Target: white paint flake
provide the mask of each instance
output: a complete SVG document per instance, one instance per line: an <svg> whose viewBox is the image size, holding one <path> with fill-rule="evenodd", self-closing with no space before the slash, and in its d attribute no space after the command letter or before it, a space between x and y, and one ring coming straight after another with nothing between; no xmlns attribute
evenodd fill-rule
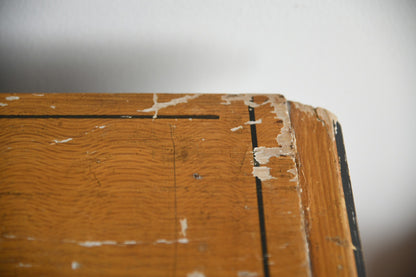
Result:
<svg viewBox="0 0 416 277"><path fill-rule="evenodd" d="M262 119L259 119L255 121L248 121L243 124L249 125L260 124L262 123Z"/></svg>
<svg viewBox="0 0 416 277"><path fill-rule="evenodd" d="M17 267L30 268L32 267L32 264L27 264L20 262L17 266Z"/></svg>
<svg viewBox="0 0 416 277"><path fill-rule="evenodd" d="M117 242L115 241L108 240L104 241L89 241L79 242L78 245L85 247L96 247L106 245L117 245Z"/></svg>
<svg viewBox="0 0 416 277"><path fill-rule="evenodd" d="M20 100L19 99L21 98L17 96L9 96L4 98L8 101Z"/></svg>
<svg viewBox="0 0 416 277"><path fill-rule="evenodd" d="M258 275L258 273L256 272L242 271L238 271L238 272L237 276L240 277L257 277Z"/></svg>
<svg viewBox="0 0 416 277"><path fill-rule="evenodd" d="M35 93L31 94L34 96L41 97L45 95L42 93Z"/></svg>
<svg viewBox="0 0 416 277"><path fill-rule="evenodd" d="M243 95L241 94L238 94L234 95L224 95L221 97L224 102L223 102L220 104L226 105L230 105L232 101L244 101L244 104L252 108L259 107L260 105L253 102L252 99L253 95L247 94Z"/></svg>
<svg viewBox="0 0 416 277"><path fill-rule="evenodd" d="M57 106L51 105L50 108L55 109L56 107Z"/></svg>
<svg viewBox="0 0 416 277"><path fill-rule="evenodd" d="M189 240L186 238L181 238L177 240L178 243L185 244L189 243Z"/></svg>
<svg viewBox="0 0 416 277"><path fill-rule="evenodd" d="M138 243L134 240L127 240L122 243L125 245L135 245Z"/></svg>
<svg viewBox="0 0 416 277"><path fill-rule="evenodd" d="M203 273L198 271L194 271L194 272L189 273L188 272L187 277L205 277L205 275Z"/></svg>
<svg viewBox="0 0 416 277"><path fill-rule="evenodd" d="M31 241L35 241L36 239L33 237L27 237L27 240Z"/></svg>
<svg viewBox="0 0 416 277"><path fill-rule="evenodd" d="M107 127L104 125L101 126L95 126L95 128L103 129Z"/></svg>
<svg viewBox="0 0 416 277"><path fill-rule="evenodd" d="M14 239L17 237L15 235L11 234L6 234L2 236L5 238L10 239Z"/></svg>
<svg viewBox="0 0 416 277"><path fill-rule="evenodd" d="M172 244L176 241L170 240L170 241L165 239L160 239L156 240L154 244Z"/></svg>
<svg viewBox="0 0 416 277"><path fill-rule="evenodd" d="M72 270L76 270L80 268L81 266L81 264L76 261L73 261L71 264L71 266Z"/></svg>
<svg viewBox="0 0 416 277"><path fill-rule="evenodd" d="M297 168L293 168L288 170L287 171L287 172L292 174L293 176L293 178L288 181L293 182L298 182L298 173Z"/></svg>
<svg viewBox="0 0 416 277"><path fill-rule="evenodd" d="M252 172L253 176L258 178L262 181L266 181L268 180L275 179L275 178L271 176L270 172L270 168L263 166L258 166L260 167L255 166L254 168L253 166L253 170Z"/></svg>
<svg viewBox="0 0 416 277"><path fill-rule="evenodd" d="M0 107L4 107L9 105L5 103L0 103Z"/></svg>
<svg viewBox="0 0 416 277"><path fill-rule="evenodd" d="M234 132L240 129L243 129L243 126L241 125L230 129L233 133Z"/></svg>
<svg viewBox="0 0 416 277"><path fill-rule="evenodd" d="M185 237L186 237L186 231L188 227L187 223L187 219L185 217L184 219L180 219L181 230L180 234Z"/></svg>
<svg viewBox="0 0 416 277"><path fill-rule="evenodd" d="M157 118L157 117L159 110L170 106L174 106L178 104L187 103L189 99L190 100L194 99L200 96L199 94L190 95L186 95L186 96L170 100L169 102L158 103L158 98L157 93L153 94L153 103L154 101L153 107L142 110L136 110L139 112L154 112L154 114L153 119Z"/></svg>
<svg viewBox="0 0 416 277"><path fill-rule="evenodd" d="M177 240L169 240L163 239L159 239L154 242L154 244L172 244L177 243L186 244L190 241L186 238L181 238Z"/></svg>
<svg viewBox="0 0 416 277"><path fill-rule="evenodd" d="M55 143L64 143L74 140L71 138L66 138L68 139L60 140L54 140Z"/></svg>
<svg viewBox="0 0 416 277"><path fill-rule="evenodd" d="M284 156L290 155L290 152L284 150L283 148L279 147L266 147L260 146L262 147L258 147L254 148L253 152L255 160L259 163L263 165L267 164L272 157L279 157L283 155L286 155Z"/></svg>

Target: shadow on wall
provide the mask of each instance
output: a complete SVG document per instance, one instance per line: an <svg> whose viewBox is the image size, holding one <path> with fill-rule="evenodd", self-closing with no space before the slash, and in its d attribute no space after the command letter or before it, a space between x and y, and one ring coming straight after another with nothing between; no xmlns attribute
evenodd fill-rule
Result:
<svg viewBox="0 0 416 277"><path fill-rule="evenodd" d="M225 46L206 43L182 44L176 42L141 43L136 45L120 42L114 43L96 42L77 44L73 42L65 43L17 43L13 45L2 42L0 50L0 92L179 92L198 92L198 87L210 88L214 85L239 83L247 77L253 65L253 56L241 50L236 51Z"/></svg>
<svg viewBox="0 0 416 277"><path fill-rule="evenodd" d="M398 240L388 243L380 247L378 253L373 256L371 262L367 263L367 271L369 277L412 277L416 276L416 228L409 235Z"/></svg>

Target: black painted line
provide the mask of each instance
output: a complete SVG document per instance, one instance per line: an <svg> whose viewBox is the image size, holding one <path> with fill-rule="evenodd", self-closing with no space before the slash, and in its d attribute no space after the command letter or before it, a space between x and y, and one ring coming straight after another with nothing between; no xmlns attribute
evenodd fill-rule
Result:
<svg viewBox="0 0 416 277"><path fill-rule="evenodd" d="M67 119L93 119L97 118L102 119L153 119L153 115L0 115L0 118L11 118L28 119L26 118L35 119L62 119L60 118ZM219 119L219 115L158 115L156 119L215 119Z"/></svg>
<svg viewBox="0 0 416 277"><path fill-rule="evenodd" d="M338 122L334 122L334 126L336 143L339 161L343 189L345 202L347 211L350 230L352 241L355 248L353 249L354 254L358 277L364 277L366 276L362 250L358 227L355 207L350 179L348 166L344 144L341 126Z"/></svg>
<svg viewBox="0 0 416 277"><path fill-rule="evenodd" d="M261 180L255 176L257 197L258 209L259 222L261 239L262 254L263 264L264 277L268 277L270 276L269 272L268 253L267 249L266 230L265 222L264 209L262 190L262 184ZM251 132L252 144L253 152L254 148L258 147L256 128L256 124L250 124ZM255 121L255 115L254 108L249 107L249 117L250 121ZM253 154L254 167L261 166L255 159Z"/></svg>

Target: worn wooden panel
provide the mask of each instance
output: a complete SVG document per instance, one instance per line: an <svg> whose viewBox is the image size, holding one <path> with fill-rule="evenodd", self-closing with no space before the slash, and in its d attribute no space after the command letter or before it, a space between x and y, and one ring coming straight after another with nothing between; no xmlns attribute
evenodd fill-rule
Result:
<svg viewBox="0 0 416 277"><path fill-rule="evenodd" d="M267 276L309 276L316 271L314 261L319 258L322 266L333 266L333 260L326 260L331 255L343 255L343 272L356 277L355 266L347 247L332 247L337 233L328 235L328 239L314 241L309 228L311 213L303 213L310 201L306 183L297 174L305 161L304 148L296 145L299 122L293 132L286 100L280 95L255 96L247 95L94 94L4 94L0 99L0 232L0 275L5 276L71 276L235 276L240 277ZM334 179L339 178L339 170L336 164L329 168ZM334 208L334 213L346 214L345 205ZM348 221L343 220L340 228L346 233L349 229ZM315 224L317 228L327 228L328 220L321 224ZM317 245L329 253L312 250ZM321 150L333 155L334 148ZM292 107L292 121L298 112ZM329 276L334 271L320 271Z"/></svg>

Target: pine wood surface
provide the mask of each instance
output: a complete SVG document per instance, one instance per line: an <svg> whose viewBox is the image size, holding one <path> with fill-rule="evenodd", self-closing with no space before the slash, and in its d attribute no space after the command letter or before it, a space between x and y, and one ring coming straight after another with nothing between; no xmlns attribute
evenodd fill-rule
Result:
<svg viewBox="0 0 416 277"><path fill-rule="evenodd" d="M289 105L280 95L250 96L234 95L152 94L4 94L0 99L0 196L0 276L185 276L189 277L218 276L252 277L259 276L357 276L335 142L332 134L331 119L322 109L317 117L309 107L293 103ZM267 162L259 163L253 156L253 128L258 147L286 153L272 156ZM270 170L270 174L254 177L254 167ZM250 116L254 116L259 123L250 122ZM265 217L262 227L260 215Z"/></svg>

